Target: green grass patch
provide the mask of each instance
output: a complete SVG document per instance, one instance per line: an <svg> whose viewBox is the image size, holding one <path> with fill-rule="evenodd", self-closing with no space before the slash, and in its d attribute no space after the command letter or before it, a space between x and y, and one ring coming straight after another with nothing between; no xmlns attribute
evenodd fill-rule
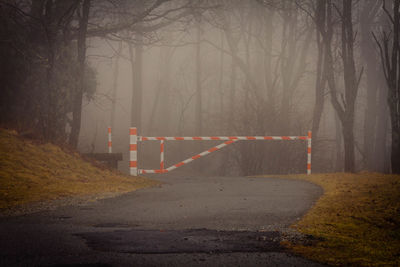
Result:
<svg viewBox="0 0 400 267"><path fill-rule="evenodd" d="M55 145L47 143L43 144L30 140L19 137L15 131L0 129L0 211L9 209L24 204L57 199L65 197L95 195L105 193L121 193L159 184L158 182L142 177L132 177L124 175L119 172L95 165L81 158L79 154L75 152L67 152Z"/></svg>
<svg viewBox="0 0 400 267"><path fill-rule="evenodd" d="M324 194L304 217L292 226L309 238L312 242L287 243L286 245L295 252L311 259L331 265L376 266L400 266L400 175L388 175L376 173L361 173L357 174L341 173L334 173L330 174L323 174L280 176L282 178L298 179L308 181L321 186L324 190Z"/></svg>

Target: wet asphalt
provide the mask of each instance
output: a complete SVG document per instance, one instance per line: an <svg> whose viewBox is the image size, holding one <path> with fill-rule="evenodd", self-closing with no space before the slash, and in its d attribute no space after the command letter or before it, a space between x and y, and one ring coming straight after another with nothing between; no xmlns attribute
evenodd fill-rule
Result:
<svg viewBox="0 0 400 267"><path fill-rule="evenodd" d="M322 193L322 189L316 185L303 181L267 178L225 177L206 177L191 175L173 175L169 174L153 177L163 182L161 186L136 191L116 197L78 205L61 207L51 211L44 211L22 216L0 218L0 266L321 266L321 265L293 255L279 244L291 231L288 227L302 216L312 206Z"/></svg>

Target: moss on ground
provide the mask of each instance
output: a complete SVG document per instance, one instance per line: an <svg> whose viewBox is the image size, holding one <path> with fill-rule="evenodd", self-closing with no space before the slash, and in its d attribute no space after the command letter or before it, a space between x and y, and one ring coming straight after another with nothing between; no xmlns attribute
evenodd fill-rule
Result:
<svg viewBox="0 0 400 267"><path fill-rule="evenodd" d="M157 185L158 182L142 177L130 177L122 174L116 171L105 168L100 168L87 161L83 160L79 154L75 152L66 152L58 146L51 144L42 144L19 137L15 131L0 129L0 211L24 204L57 199L64 197L94 195L104 193L119 193L127 192L146 187Z"/></svg>
<svg viewBox="0 0 400 267"><path fill-rule="evenodd" d="M324 194L304 217L292 226L307 236L310 242L290 243L285 244L295 252L311 259L331 265L376 266L400 266L400 176L375 173L361 173L357 174L341 173L334 173L330 174L321 174L286 176L279 176L285 178L291 178L309 181L321 186L324 190Z"/></svg>

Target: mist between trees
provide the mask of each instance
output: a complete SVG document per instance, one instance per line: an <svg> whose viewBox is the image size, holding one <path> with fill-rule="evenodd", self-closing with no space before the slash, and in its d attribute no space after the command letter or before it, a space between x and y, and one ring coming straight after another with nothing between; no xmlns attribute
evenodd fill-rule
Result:
<svg viewBox="0 0 400 267"><path fill-rule="evenodd" d="M77 148L80 152L107 152L107 126L113 128L113 151L128 154L128 127L137 127L141 136L227 136L246 135L305 136L310 129L313 133L313 172L358 171L400 172L400 82L399 31L400 21L399 0L369 0L363 1L341 0L246 0L195 1L187 0L91 0L0 0L0 41L1 126L18 129L23 135ZM302 173L306 171L306 145L304 141L241 141L183 168L188 170L223 175L247 175L277 173ZM166 141L166 162L168 166L213 146L214 142ZM141 168L158 169L159 143L147 142L139 145L139 163ZM125 161L120 166L121 170L128 169Z"/></svg>

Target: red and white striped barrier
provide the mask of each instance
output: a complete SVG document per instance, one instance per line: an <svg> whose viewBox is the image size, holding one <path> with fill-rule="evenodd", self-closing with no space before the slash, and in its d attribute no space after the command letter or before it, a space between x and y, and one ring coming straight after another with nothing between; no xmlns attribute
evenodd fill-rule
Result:
<svg viewBox="0 0 400 267"><path fill-rule="evenodd" d="M237 140L235 141L242 140L306 140L309 138L306 136L213 136L209 137L140 137L140 141L158 141L165 140L163 141L172 140L202 140L206 141L225 140Z"/></svg>
<svg viewBox="0 0 400 267"><path fill-rule="evenodd" d="M204 156L205 156L226 146L241 140L302 140L307 141L307 174L311 174L311 131L309 131L307 136L222 136L200 137L147 137L137 136L137 128L130 128L130 174L136 176L139 174L156 173L166 173ZM201 140L209 140L213 141L218 140L227 140L220 144L198 154L185 160L166 168L165 167L165 162L164 158L165 150L165 142L171 140L194 140L192 141ZM156 170L152 170L138 169L137 164L137 142L141 141L160 141L160 169Z"/></svg>
<svg viewBox="0 0 400 267"><path fill-rule="evenodd" d="M108 153L112 153L112 136L111 127L108 127Z"/></svg>
<svg viewBox="0 0 400 267"><path fill-rule="evenodd" d="M130 175L136 176L138 175L137 162L137 143L138 139L137 134L137 128L133 127L132 126L129 130L130 140L130 144L129 148L130 156L129 166L130 170Z"/></svg>
<svg viewBox="0 0 400 267"><path fill-rule="evenodd" d="M307 174L310 175L311 173L311 150L312 136L312 132L310 131L308 131L307 146Z"/></svg>

